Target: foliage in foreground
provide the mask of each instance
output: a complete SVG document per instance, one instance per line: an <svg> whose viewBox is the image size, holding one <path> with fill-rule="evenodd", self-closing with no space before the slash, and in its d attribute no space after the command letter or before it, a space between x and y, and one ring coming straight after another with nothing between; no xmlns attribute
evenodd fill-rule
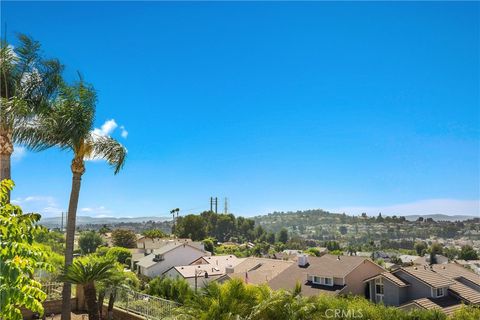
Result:
<svg viewBox="0 0 480 320"><path fill-rule="evenodd" d="M177 302L183 304L192 299L194 295L194 292L191 288L189 284L185 279L181 278L173 279L170 277L156 277L148 283L147 293L151 295L157 296L168 300L172 300Z"/></svg>
<svg viewBox="0 0 480 320"><path fill-rule="evenodd" d="M330 319L407 320L467 320L480 319L480 308L464 306L453 315L449 317L437 310L414 310L410 312L406 312L393 307L388 307L381 305L376 305L361 297L348 296L342 297L327 295L322 295L314 297L302 297L301 293L282 290L274 291L265 286L257 286L245 284L240 280L235 279L222 284L211 282L196 295L192 295L191 299L186 301L182 307L176 309L172 319L185 320L195 319L204 320L227 320L234 319L257 320L303 320Z"/></svg>
<svg viewBox="0 0 480 320"><path fill-rule="evenodd" d="M46 295L41 289L41 284L33 279L33 275L35 271L40 269L52 271L51 266L43 261L47 260L45 252L33 245L35 236L43 229L36 224L40 219L40 215L34 213L24 214L19 206L14 205L7 203L8 192L13 189L13 182L9 180L3 180L0 184L0 319L12 319L10 320L23 319L19 308L24 307L38 313L42 314L43 310L42 301L46 299Z"/></svg>

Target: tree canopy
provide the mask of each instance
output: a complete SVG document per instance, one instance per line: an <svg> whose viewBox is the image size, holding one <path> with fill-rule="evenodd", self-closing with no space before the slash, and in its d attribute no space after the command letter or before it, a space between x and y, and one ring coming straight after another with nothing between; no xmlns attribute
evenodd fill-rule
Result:
<svg viewBox="0 0 480 320"><path fill-rule="evenodd" d="M46 253L37 246L33 246L35 237L45 229L36 224L40 219L40 215L35 213L24 214L19 206L9 204L7 201L9 191L13 189L13 182L9 180L4 180L0 182L0 318L4 319L19 320L23 318L19 308L24 307L38 313L43 314L43 307L41 302L46 299L46 294L42 291L42 287L40 283L34 279L33 275L35 270L43 269L49 271L53 271L51 266L45 262L47 257Z"/></svg>

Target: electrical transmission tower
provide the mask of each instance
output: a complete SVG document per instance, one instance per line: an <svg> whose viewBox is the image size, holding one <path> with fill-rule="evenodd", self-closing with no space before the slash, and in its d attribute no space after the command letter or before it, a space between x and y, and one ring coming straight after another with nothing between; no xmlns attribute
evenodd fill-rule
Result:
<svg viewBox="0 0 480 320"><path fill-rule="evenodd" d="M213 198L215 197L210 197L210 211L213 212L218 213L218 199L217 197Z"/></svg>

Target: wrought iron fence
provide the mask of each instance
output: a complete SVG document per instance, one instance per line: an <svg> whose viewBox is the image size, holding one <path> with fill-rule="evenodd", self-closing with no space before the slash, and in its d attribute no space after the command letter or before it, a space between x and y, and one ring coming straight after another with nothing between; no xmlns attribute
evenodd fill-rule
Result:
<svg viewBox="0 0 480 320"><path fill-rule="evenodd" d="M42 283L42 291L44 291L47 295L46 301L57 300L61 300L62 298L63 283L61 282L49 282L47 283ZM76 296L76 289L75 285L72 285L72 292L71 296L72 298Z"/></svg>
<svg viewBox="0 0 480 320"><path fill-rule="evenodd" d="M159 320L173 315L173 310L181 305L173 301L172 301L126 289L122 289L117 292L117 296L114 305L115 307L120 308L132 313L138 314L150 320ZM108 304L108 294L105 300L105 304Z"/></svg>

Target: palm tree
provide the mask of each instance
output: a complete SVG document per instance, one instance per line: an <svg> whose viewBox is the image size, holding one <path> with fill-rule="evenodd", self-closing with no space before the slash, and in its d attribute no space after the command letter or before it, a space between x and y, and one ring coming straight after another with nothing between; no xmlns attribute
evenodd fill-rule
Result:
<svg viewBox="0 0 480 320"><path fill-rule="evenodd" d="M103 260L92 258L88 258L85 260L76 260L66 268L62 277L63 281L72 284L83 285L84 294L88 312L89 320L99 320L99 306L97 300L95 282L101 281L109 278L113 276L115 270L113 261L103 259Z"/></svg>
<svg viewBox="0 0 480 320"><path fill-rule="evenodd" d="M109 294L107 313L107 319L111 320L113 317L113 310L114 304L118 295L121 294L122 290L129 290L137 286L139 282L134 273L128 271L124 271L124 266L117 263L116 266L116 270L115 274L108 278L100 282L99 299L100 316L102 317L103 310L102 309L104 299L106 294Z"/></svg>
<svg viewBox="0 0 480 320"><path fill-rule="evenodd" d="M22 123L32 118L35 114L48 108L57 91L58 85L62 81L61 74L63 67L57 59L46 60L40 54L40 43L21 33L18 37L19 45L14 48L4 40L0 40L0 90L1 94L0 109L0 180L11 178L11 157L14 150L13 143L18 142L16 138L22 129Z"/></svg>
<svg viewBox="0 0 480 320"><path fill-rule="evenodd" d="M113 168L116 175L124 165L127 151L119 142L110 137L97 135L93 131L94 118L96 101L96 93L92 86L85 83L80 76L80 81L72 86L60 85L59 94L48 113L44 113L36 117L34 121L25 124L24 128L18 136L19 140L34 151L38 151L55 146L63 150L69 150L73 152L73 159L71 164L72 178L72 184L68 210L66 234L65 267L67 267L72 263L74 246L74 240L76 224L76 216L82 177L85 171L85 159L105 159ZM65 282L63 290L62 320L69 320L71 309L70 302L71 286Z"/></svg>

